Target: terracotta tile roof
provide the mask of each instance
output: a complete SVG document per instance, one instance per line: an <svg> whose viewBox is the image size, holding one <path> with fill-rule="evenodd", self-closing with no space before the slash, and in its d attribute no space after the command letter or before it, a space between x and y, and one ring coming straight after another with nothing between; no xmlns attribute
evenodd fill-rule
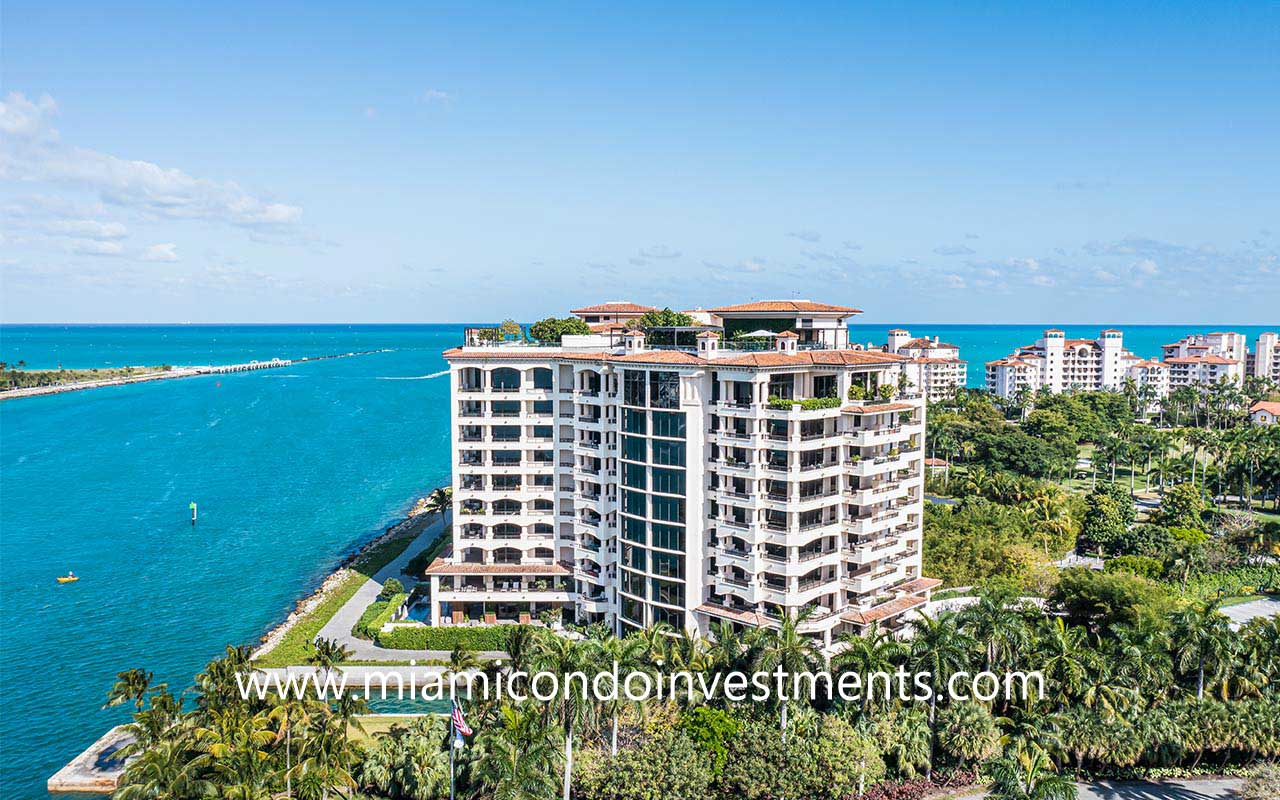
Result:
<svg viewBox="0 0 1280 800"><path fill-rule="evenodd" d="M841 412L850 413L882 413L905 410L910 410L916 407L909 403L888 403L884 404L863 405L859 404L843 407Z"/></svg>
<svg viewBox="0 0 1280 800"><path fill-rule="evenodd" d="M1104 329L1100 332L1103 333L1120 333L1123 332L1117 329Z"/></svg>
<svg viewBox="0 0 1280 800"><path fill-rule="evenodd" d="M944 582L940 579L923 577L893 588L907 594L912 594L934 588L939 586Z"/></svg>
<svg viewBox="0 0 1280 800"><path fill-rule="evenodd" d="M711 330L707 330L697 334L696 338L720 338L720 334L715 331Z"/></svg>
<svg viewBox="0 0 1280 800"><path fill-rule="evenodd" d="M704 603L693 609L696 611L753 626L763 626L775 621L765 615L758 612L731 609L713 604Z"/></svg>
<svg viewBox="0 0 1280 800"><path fill-rule="evenodd" d="M1250 414L1262 411L1275 415L1280 416L1280 402L1270 401L1257 401L1250 409Z"/></svg>
<svg viewBox="0 0 1280 800"><path fill-rule="evenodd" d="M862 313L860 309L810 301L763 301L726 306L709 309L710 313L720 314L724 312L742 312L746 313L755 312L842 312L852 314Z"/></svg>
<svg viewBox="0 0 1280 800"><path fill-rule="evenodd" d="M544 348L513 348L485 347L472 349L454 348L444 351L443 356L446 360L540 360L553 359L602 360L609 354L602 352L577 353L549 352Z"/></svg>
<svg viewBox="0 0 1280 800"><path fill-rule="evenodd" d="M1098 346L1096 341L1088 339L1065 339L1065 344L1072 347L1087 346L1096 348Z"/></svg>
<svg viewBox="0 0 1280 800"><path fill-rule="evenodd" d="M793 338L798 339L800 338L798 334L792 331L788 330L777 334L775 338Z"/></svg>
<svg viewBox="0 0 1280 800"><path fill-rule="evenodd" d="M605 323L598 323L590 324L589 327L594 333L602 333L616 331L625 329L625 324L614 322L607 322Z"/></svg>
<svg viewBox="0 0 1280 800"><path fill-rule="evenodd" d="M1210 354L1206 355L1171 358L1166 359L1166 364L1211 364L1216 365L1239 364L1238 360L1225 358L1220 356Z"/></svg>
<svg viewBox="0 0 1280 800"><path fill-rule="evenodd" d="M944 467L949 466L949 462L945 459L931 457L924 460L924 465L931 467Z"/></svg>
<svg viewBox="0 0 1280 800"><path fill-rule="evenodd" d="M718 359L708 362L720 366L740 366L773 367L824 365L871 365L900 363L910 360L903 356L871 351L839 350L814 350L796 353L764 352L746 354Z"/></svg>
<svg viewBox="0 0 1280 800"><path fill-rule="evenodd" d="M439 557L423 572L428 575L572 575L572 569L563 564L484 564L451 562Z"/></svg>
<svg viewBox="0 0 1280 800"><path fill-rule="evenodd" d="M621 301L617 302L610 302L574 309L570 312L574 314L597 313L632 313L639 314L659 310L654 307L636 304L630 302Z"/></svg>
<svg viewBox="0 0 1280 800"><path fill-rule="evenodd" d="M892 617L911 609L925 604L925 598L920 596L906 596L876 606L866 611L852 610L840 614L842 620L858 625L866 625Z"/></svg>
<svg viewBox="0 0 1280 800"><path fill-rule="evenodd" d="M936 342L926 337L917 337L905 343L900 347L917 349L922 348L944 348L959 349L957 345L944 342Z"/></svg>
<svg viewBox="0 0 1280 800"><path fill-rule="evenodd" d="M707 360L685 351L675 350L646 350L640 352L623 355L613 355L606 357L609 362L636 363L668 364L679 365L699 365L707 363Z"/></svg>
<svg viewBox="0 0 1280 800"><path fill-rule="evenodd" d="M887 332L891 334L896 333L908 333L909 331L905 329L897 328L893 328Z"/></svg>

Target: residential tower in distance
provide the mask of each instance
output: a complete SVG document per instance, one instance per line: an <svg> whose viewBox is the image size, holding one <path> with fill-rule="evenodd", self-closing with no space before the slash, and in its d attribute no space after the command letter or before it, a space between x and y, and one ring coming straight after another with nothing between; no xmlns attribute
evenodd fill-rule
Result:
<svg viewBox="0 0 1280 800"><path fill-rule="evenodd" d="M496 342L478 334L445 354L451 369L454 534L452 546L425 570L431 582L431 625L527 621L550 611L581 623L601 622L620 632L658 623L705 633L720 619L736 626L777 626L782 617L811 609L800 629L827 648L841 632L862 630L875 621L894 629L926 601L936 582L921 575L924 401L911 356L850 346L847 325L857 309L810 301L771 301L698 310L693 327L607 329L553 343ZM593 325L612 326L633 310L595 306L575 310Z"/></svg>
<svg viewBox="0 0 1280 800"><path fill-rule="evenodd" d="M914 376L922 393L931 402L954 396L957 389L965 386L967 378L967 362L960 358L958 345L940 342L938 338L913 338L908 330L897 328L888 331L888 340L884 348L885 352L907 356L916 368Z"/></svg>
<svg viewBox="0 0 1280 800"><path fill-rule="evenodd" d="M1245 335L1233 332L1194 334L1162 347L1163 361L1145 360L1124 349L1122 332L1115 329L1103 330L1096 339L1067 339L1060 329L1048 329L1036 343L1019 348L1007 357L986 363L986 383L988 390L1001 397L1014 397L1019 391L1122 390L1131 381L1148 398L1161 398L1182 387L1211 385L1225 381L1241 384L1247 376L1258 376L1280 381L1280 348L1276 332L1260 334L1254 350L1250 353Z"/></svg>

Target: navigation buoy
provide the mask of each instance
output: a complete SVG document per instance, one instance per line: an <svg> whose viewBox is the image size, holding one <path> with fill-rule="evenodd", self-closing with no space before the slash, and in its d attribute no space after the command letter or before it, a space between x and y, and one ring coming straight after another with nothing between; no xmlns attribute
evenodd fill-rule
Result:
<svg viewBox="0 0 1280 800"><path fill-rule="evenodd" d="M197 505L195 502L191 502L189 506L191 513L191 524L194 525L196 524L198 512L197 511Z"/></svg>

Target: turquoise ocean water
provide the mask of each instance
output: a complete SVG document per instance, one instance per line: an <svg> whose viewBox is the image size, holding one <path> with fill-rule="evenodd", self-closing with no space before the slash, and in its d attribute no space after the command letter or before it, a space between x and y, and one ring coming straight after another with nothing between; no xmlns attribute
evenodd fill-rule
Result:
<svg viewBox="0 0 1280 800"><path fill-rule="evenodd" d="M460 342L461 326L0 326L0 360L38 367L226 363L387 348L392 352L241 374L155 382L0 403L0 797L43 797L44 780L109 727L127 717L124 711L98 709L116 671L137 665L155 671L157 679L179 688L227 643L253 643L346 555L398 518L418 495L449 480L447 383L441 351ZM1039 326L917 325L910 331L959 344L970 363L970 385L981 385L983 363L1037 338ZM1259 327L1124 326L1128 346L1142 356L1158 356L1160 345L1195 331L1231 328L1256 339ZM854 340L884 342L887 326L853 326ZM1093 337L1101 326L1063 326L1070 337ZM72 569L82 581L59 586L53 578ZM190 501L199 502L200 522L189 525Z"/></svg>

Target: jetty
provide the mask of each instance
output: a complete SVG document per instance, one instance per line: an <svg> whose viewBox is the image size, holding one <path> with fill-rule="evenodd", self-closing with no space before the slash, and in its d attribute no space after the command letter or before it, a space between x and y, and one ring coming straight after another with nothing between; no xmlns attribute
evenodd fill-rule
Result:
<svg viewBox="0 0 1280 800"><path fill-rule="evenodd" d="M47 791L51 793L74 793L107 794L115 792L126 761L114 755L118 750L134 740L121 724L113 728L47 780Z"/></svg>
<svg viewBox="0 0 1280 800"><path fill-rule="evenodd" d="M85 380L0 391L0 401L11 399L49 395L97 388L180 378L238 373L291 366L310 362L391 352L388 348L318 356L311 356L294 359L273 358L268 360L234 364L172 367L166 370L158 370L123 376L94 380Z"/></svg>

